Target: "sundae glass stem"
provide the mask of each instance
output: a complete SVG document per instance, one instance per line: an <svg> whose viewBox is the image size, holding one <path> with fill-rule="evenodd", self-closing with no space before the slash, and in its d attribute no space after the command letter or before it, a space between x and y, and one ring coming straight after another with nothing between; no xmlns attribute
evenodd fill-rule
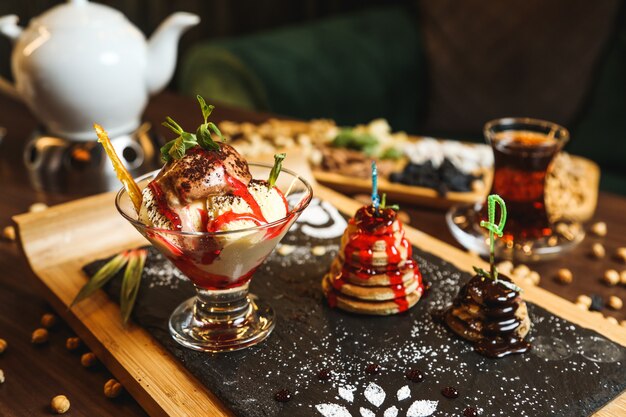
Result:
<svg viewBox="0 0 626 417"><path fill-rule="evenodd" d="M249 284L247 283L236 288L225 290L207 290L196 286L197 294L194 307L194 313L195 319L201 322L215 324L234 321L245 318L249 311L250 305L250 301L248 298Z"/></svg>

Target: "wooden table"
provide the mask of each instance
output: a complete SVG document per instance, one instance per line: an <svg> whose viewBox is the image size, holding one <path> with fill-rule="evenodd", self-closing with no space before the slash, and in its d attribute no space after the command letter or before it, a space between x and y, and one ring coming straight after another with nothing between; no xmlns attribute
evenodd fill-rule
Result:
<svg viewBox="0 0 626 417"><path fill-rule="evenodd" d="M70 352L65 349L64 342L72 333L67 325L60 323L50 332L50 343L37 347L30 343L31 332L38 326L41 315L51 310L39 295L37 281L14 243L4 240L0 244L0 337L8 341L9 347L0 357L0 369L4 370L6 381L0 388L0 416L24 416L51 415L47 405L55 394L67 395L72 404L70 416L146 415L128 394L114 400L106 399L102 393L104 383L111 376L102 365L87 370L80 365L80 354L86 351ZM625 265L609 257L618 246L626 246L626 223L622 219L626 206L626 198L601 192L596 218L607 222L609 233L605 239L587 238L576 251L560 260L531 266L542 274L542 286L572 301L580 294L598 293L604 296L613 295L626 299L626 289L622 287L609 288L600 283L600 278L606 268L626 269ZM0 145L0 159L5 161L0 167L0 228L9 225L11 216L24 211L34 202L43 202L49 205L60 203L81 196L80 189L73 195L56 195L37 192L30 187L19 153L20 143L28 137L36 125L35 121L22 104L0 97L0 125L7 128L8 134ZM156 125L168 114L184 125L195 125L199 119L195 101L165 92L153 100L147 110L146 119ZM414 207L403 207L410 216L412 225L449 243L455 243L445 225L442 212ZM268 115L225 108L220 106L214 113L216 120L228 119L238 121L262 122ZM560 266L570 268L574 273L574 283L568 286L557 285L553 277ZM607 248L607 259L600 261L592 259L588 254L593 241L601 241ZM616 312L603 311L621 320L626 319L624 310Z"/></svg>

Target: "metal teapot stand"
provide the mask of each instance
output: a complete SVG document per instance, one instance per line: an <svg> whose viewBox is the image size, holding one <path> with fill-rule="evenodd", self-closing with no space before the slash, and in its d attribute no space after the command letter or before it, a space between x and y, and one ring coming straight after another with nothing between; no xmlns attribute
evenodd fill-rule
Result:
<svg viewBox="0 0 626 417"><path fill-rule="evenodd" d="M94 194L119 189L120 183L102 146L96 141L75 141L48 135L38 129L26 144L23 154L24 161L31 184L37 191L65 194ZM118 155L130 172L135 177L159 168L162 164L159 149L159 139L149 123L145 122L137 130L126 135L110 138Z"/></svg>

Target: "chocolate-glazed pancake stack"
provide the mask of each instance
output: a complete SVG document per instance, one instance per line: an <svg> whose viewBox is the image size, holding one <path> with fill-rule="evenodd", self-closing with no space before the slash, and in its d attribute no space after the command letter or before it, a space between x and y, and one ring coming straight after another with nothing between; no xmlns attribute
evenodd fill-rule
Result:
<svg viewBox="0 0 626 417"><path fill-rule="evenodd" d="M444 314L444 319L449 328L462 337L474 343L476 352L488 357L497 358L510 354L526 352L530 347L529 343L523 340L529 331L531 325L526 304L522 299L517 288L508 277L499 274L497 280L493 280L486 274L478 274L471 279L459 292L452 305Z"/></svg>
<svg viewBox="0 0 626 417"><path fill-rule="evenodd" d="M332 264L329 273L324 276L322 286L330 305L350 312L375 315L388 315L403 312L415 305L423 293L422 279L418 268L412 257L412 247L405 237L403 227L392 208L377 208L366 206L358 210L354 218L350 220L342 238L339 252Z"/></svg>

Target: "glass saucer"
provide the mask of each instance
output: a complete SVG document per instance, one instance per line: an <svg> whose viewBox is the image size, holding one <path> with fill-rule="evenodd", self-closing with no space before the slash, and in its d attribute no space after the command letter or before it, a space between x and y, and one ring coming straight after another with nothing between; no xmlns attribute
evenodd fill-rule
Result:
<svg viewBox="0 0 626 417"><path fill-rule="evenodd" d="M521 262L532 262L553 259L574 248L582 241L585 235L584 229L579 222L560 220L552 225L552 235L536 239L517 240L513 242L506 242L502 239L496 239L495 253L497 258ZM483 205L479 204L453 206L446 214L446 222L454 238L465 248L482 256L489 256L489 238L488 231L479 225L480 211Z"/></svg>

